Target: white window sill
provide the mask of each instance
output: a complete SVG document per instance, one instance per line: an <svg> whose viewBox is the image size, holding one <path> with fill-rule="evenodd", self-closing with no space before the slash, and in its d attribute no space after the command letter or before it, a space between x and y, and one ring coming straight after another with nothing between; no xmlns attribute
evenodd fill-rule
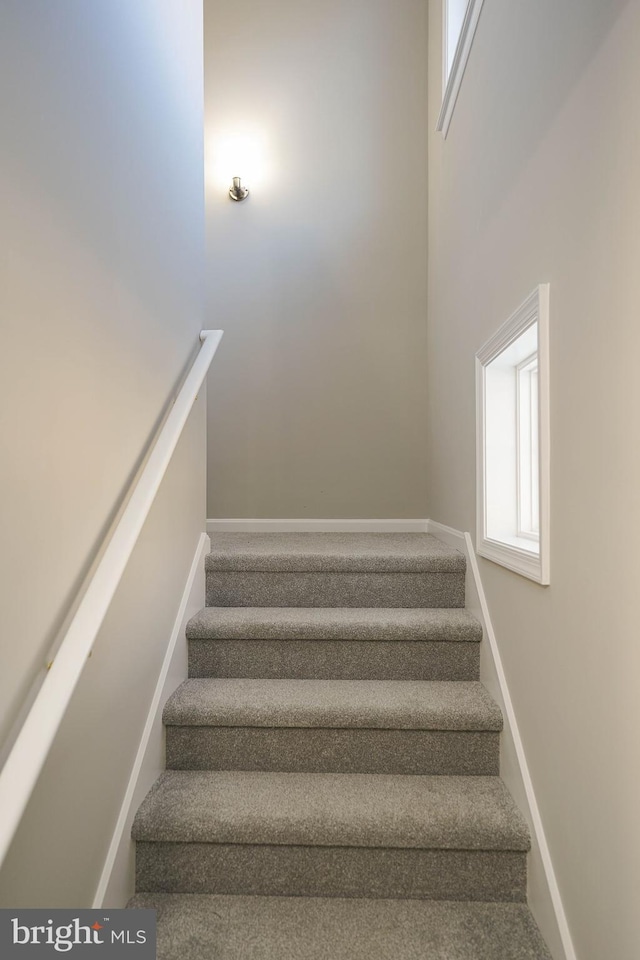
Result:
<svg viewBox="0 0 640 960"><path fill-rule="evenodd" d="M478 555L501 565L540 584L548 585L549 581L548 574L543 565L539 550L539 545L532 541L514 537L511 543L493 540L486 538L478 541L476 551Z"/></svg>

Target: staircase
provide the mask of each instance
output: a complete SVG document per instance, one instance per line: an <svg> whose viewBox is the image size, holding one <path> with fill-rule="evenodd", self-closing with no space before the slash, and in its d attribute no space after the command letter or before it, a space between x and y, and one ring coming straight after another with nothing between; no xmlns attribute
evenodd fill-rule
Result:
<svg viewBox="0 0 640 960"><path fill-rule="evenodd" d="M207 607L188 624L189 678L172 696L165 707L167 769L142 804L134 824L137 893L130 905L158 910L158 960L551 960L525 902L529 830L499 777L500 711L479 682L480 624L464 609L465 558L427 534L219 534L206 561Z"/></svg>

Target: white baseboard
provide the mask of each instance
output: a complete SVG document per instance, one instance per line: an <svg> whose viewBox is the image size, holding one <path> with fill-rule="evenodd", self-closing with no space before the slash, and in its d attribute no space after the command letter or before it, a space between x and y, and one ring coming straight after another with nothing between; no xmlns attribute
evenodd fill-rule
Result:
<svg viewBox="0 0 640 960"><path fill-rule="evenodd" d="M164 731L161 712L168 697L187 676L187 646L183 641L187 621L204 606L205 589L204 576L204 558L211 548L208 535L203 533L200 537L155 689L133 767L97 889L93 901L93 907L123 907L133 893L134 881L134 845L131 839L131 827L138 807L157 778L165 770Z"/></svg>
<svg viewBox="0 0 640 960"><path fill-rule="evenodd" d="M412 519L221 519L207 519L206 529L210 536L220 532L242 532L246 533L269 532L275 533L290 532L342 532L347 533L356 532L405 533L416 532L423 533L427 531L427 520Z"/></svg>
<svg viewBox="0 0 640 960"><path fill-rule="evenodd" d="M430 520L426 522L428 532L464 553L467 559L470 575L466 579L466 606L481 621L487 643L481 644L481 680L502 709L504 720L504 729L501 741L501 776L529 823L532 839L532 847L529 866L529 905L555 960L576 960L576 955L555 874L507 682L481 579L471 535Z"/></svg>

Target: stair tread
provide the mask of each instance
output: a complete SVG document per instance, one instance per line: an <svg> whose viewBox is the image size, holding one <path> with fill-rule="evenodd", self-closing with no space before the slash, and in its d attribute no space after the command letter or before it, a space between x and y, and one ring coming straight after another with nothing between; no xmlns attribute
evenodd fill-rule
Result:
<svg viewBox="0 0 640 960"><path fill-rule="evenodd" d="M478 620L465 608L408 608L308 607L205 607L188 622L186 632L189 640L354 640L478 642L482 639L482 629Z"/></svg>
<svg viewBox="0 0 640 960"><path fill-rule="evenodd" d="M552 960L529 910L521 903L501 903L287 897L156 894L139 894L127 905L132 908L158 910L158 957L167 960L248 960L384 960L507 960Z"/></svg>
<svg viewBox="0 0 640 960"><path fill-rule="evenodd" d="M393 729L500 731L503 717L497 705L479 682L453 681L244 679L192 679L182 683L165 705L164 724L186 726L300 727L370 728Z"/></svg>
<svg viewBox="0 0 640 960"><path fill-rule="evenodd" d="M215 536L211 552L206 559L206 570L231 571L318 572L331 571L420 572L465 573L466 562L463 554L429 534L416 533L220 533Z"/></svg>
<svg viewBox="0 0 640 960"><path fill-rule="evenodd" d="M162 774L140 807L133 825L133 838L138 841L190 842L238 844L527 851L530 847L529 830L500 778L488 776L403 776L375 774L278 773L213 771L168 771Z"/></svg>

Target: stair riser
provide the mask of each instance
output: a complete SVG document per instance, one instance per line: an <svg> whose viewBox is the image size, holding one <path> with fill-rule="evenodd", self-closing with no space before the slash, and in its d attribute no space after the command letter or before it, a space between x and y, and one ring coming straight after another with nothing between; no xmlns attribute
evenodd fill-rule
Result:
<svg viewBox="0 0 640 960"><path fill-rule="evenodd" d="M265 572L229 572L210 570L206 574L207 589L206 606L275 607L307 607L462 608L465 601L465 576L463 572L452 573L438 572L429 573Z"/></svg>
<svg viewBox="0 0 640 960"><path fill-rule="evenodd" d="M322 640L189 640L189 674L190 678L326 679L479 680L480 644L476 642L433 642Z"/></svg>
<svg viewBox="0 0 640 960"><path fill-rule="evenodd" d="M136 888L137 892L204 893L269 896L354 897L404 899L499 901L522 902L526 899L526 854L514 851L468 851L249 845L232 845L197 843L138 842L136 856Z"/></svg>
<svg viewBox="0 0 640 960"><path fill-rule="evenodd" d="M458 775L497 775L499 771L499 736L498 732L298 728L169 727L166 732L166 764L169 769L249 770L256 771Z"/></svg>

